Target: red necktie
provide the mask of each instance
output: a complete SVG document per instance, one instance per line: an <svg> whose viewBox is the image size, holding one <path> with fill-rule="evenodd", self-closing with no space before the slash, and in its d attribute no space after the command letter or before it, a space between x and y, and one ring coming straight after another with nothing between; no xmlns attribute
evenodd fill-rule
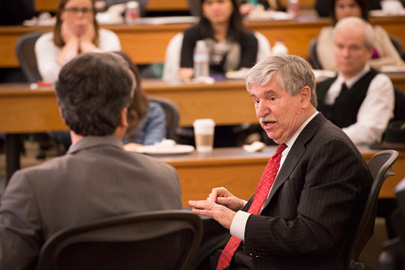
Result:
<svg viewBox="0 0 405 270"><path fill-rule="evenodd" d="M267 164L257 188L253 201L247 213L258 215L262 207L268 196L270 190L274 182L278 172L280 164L282 153L288 145L282 144L278 146L275 154L272 157ZM217 265L217 270L221 270L227 268L230 264L232 258L235 252L241 243L241 239L234 236L232 236L229 240L227 244L222 252Z"/></svg>

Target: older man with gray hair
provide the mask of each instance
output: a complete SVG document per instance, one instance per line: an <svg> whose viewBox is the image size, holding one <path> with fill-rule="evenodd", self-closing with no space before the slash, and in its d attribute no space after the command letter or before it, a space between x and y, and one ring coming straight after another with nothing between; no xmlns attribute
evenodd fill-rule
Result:
<svg viewBox="0 0 405 270"><path fill-rule="evenodd" d="M318 110L324 114L328 119L341 128L355 144L364 144L369 145L380 141L389 121L393 117L394 99L394 91L392 83L387 76L370 67L367 63L371 57L373 52L373 29L370 24L358 18L350 17L339 21L334 30L333 36L335 47L334 53L339 72L336 77L323 81L317 86L318 104Z"/></svg>
<svg viewBox="0 0 405 270"><path fill-rule="evenodd" d="M248 202L234 196L225 188L214 188L206 200L189 202L194 212L212 217L224 227L230 230L231 237L222 252L217 252L211 258L211 265L217 269L337 269L349 269L349 249L352 237L348 230L353 231L358 222L371 186L372 178L364 159L355 146L342 130L326 119L316 108L315 79L310 65L301 57L285 55L268 57L254 66L247 76L247 88L254 103L256 115L267 135L279 145L265 169L254 196Z"/></svg>

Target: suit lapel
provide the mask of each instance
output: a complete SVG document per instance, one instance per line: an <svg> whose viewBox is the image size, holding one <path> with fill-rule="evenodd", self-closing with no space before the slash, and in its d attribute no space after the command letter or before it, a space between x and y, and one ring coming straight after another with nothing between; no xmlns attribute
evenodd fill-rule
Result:
<svg viewBox="0 0 405 270"><path fill-rule="evenodd" d="M269 197L270 201L276 192L290 176L294 169L300 161L306 150L306 143L311 139L318 128L322 124L328 120L319 112L307 125L300 134L297 138L291 149L278 174L275 182L272 188Z"/></svg>

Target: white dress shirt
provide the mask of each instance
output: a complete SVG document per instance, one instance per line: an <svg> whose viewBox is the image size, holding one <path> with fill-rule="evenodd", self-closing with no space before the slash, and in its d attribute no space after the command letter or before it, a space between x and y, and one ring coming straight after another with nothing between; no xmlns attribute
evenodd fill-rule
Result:
<svg viewBox="0 0 405 270"><path fill-rule="evenodd" d="M35 50L38 68L43 81L52 82L57 81L59 73L62 67L60 65L57 61L57 58L63 48L55 45L53 41L53 32L49 32L42 35L37 41L35 45ZM121 49L120 41L117 35L113 32L109 30L105 29L99 29L99 51L103 52L110 51L120 51Z"/></svg>
<svg viewBox="0 0 405 270"><path fill-rule="evenodd" d="M244 240L246 224L248 219L251 214L244 211L238 211L235 216L232 222L230 229L230 234L242 240ZM280 171L289 152L297 138L301 132L306 126L319 112L315 112L314 114L305 121L289 140L286 142L287 148L283 151L280 163L279 171ZM261 212L265 206L269 203L269 197L267 198L262 207ZM266 196L269 196L271 190L270 188L269 194ZM277 176L276 179L277 182Z"/></svg>
<svg viewBox="0 0 405 270"><path fill-rule="evenodd" d="M393 84L387 75L379 73L375 76L370 83L366 96L359 109L356 123L342 129L357 146L362 144L369 145L381 141L383 133L386 129L389 121L393 117L394 103L394 91ZM336 80L330 87L325 98L325 104L329 105L333 105L341 90L341 86L344 81L349 89L365 74L371 69L367 64L364 69L357 75L345 81L343 77L339 74Z"/></svg>

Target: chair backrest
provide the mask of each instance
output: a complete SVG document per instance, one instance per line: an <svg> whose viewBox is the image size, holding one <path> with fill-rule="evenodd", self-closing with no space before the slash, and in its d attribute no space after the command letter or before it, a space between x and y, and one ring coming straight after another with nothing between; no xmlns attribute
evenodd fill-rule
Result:
<svg viewBox="0 0 405 270"><path fill-rule="evenodd" d="M171 39L166 49L164 66L162 79L165 81L173 81L177 79L178 75L178 71L180 67L180 57L182 44L184 35L182 33L178 33ZM262 34L258 32L253 32L258 41L258 50L256 59L258 61L270 55L271 55L271 49L270 44L267 38Z"/></svg>
<svg viewBox="0 0 405 270"><path fill-rule="evenodd" d="M316 37L312 39L311 40L309 44L309 51L310 59L309 59L311 64L312 64L313 69L323 69L321 64L318 58L317 53L317 37Z"/></svg>
<svg viewBox="0 0 405 270"><path fill-rule="evenodd" d="M38 69L35 51L35 44L37 40L44 32L31 32L25 34L18 39L15 46L16 54L20 64L22 71L28 82L32 83L36 83L38 81L42 79Z"/></svg>
<svg viewBox="0 0 405 270"><path fill-rule="evenodd" d="M405 93L402 91L398 89L395 89L395 97L394 116L394 120L400 120L405 121Z"/></svg>
<svg viewBox="0 0 405 270"><path fill-rule="evenodd" d="M373 234L377 208L378 196L381 188L384 182L388 177L393 175L392 166L395 162L398 156L398 152L394 150L385 150L377 153L372 157L368 163L368 167L374 180L362 215L354 236L350 251L351 269L361 269L361 264L358 260L361 252Z"/></svg>
<svg viewBox="0 0 405 270"><path fill-rule="evenodd" d="M159 103L162 107L165 113L166 119L166 138L169 139L176 140L176 130L179 125L180 116L179 111L176 105L170 100L165 98L155 97L149 97L149 100L152 101Z"/></svg>
<svg viewBox="0 0 405 270"><path fill-rule="evenodd" d="M38 270L89 269L95 269L99 270L106 269L152 269L156 270L163 269L188 269L198 249L202 236L202 222L199 216L189 211L181 210L163 210L157 211L145 212L110 218L89 224L61 231L50 238L41 249L38 265Z"/></svg>
<svg viewBox="0 0 405 270"><path fill-rule="evenodd" d="M379 256L379 264L380 270L400 270L405 269L405 248L402 242L403 242L399 236L388 240L384 243L382 252Z"/></svg>
<svg viewBox="0 0 405 270"><path fill-rule="evenodd" d="M390 35L389 36L389 37L393 45L402 59L404 59L403 50L403 48L401 42L397 37Z"/></svg>
<svg viewBox="0 0 405 270"><path fill-rule="evenodd" d="M164 66L162 78L165 81L173 81L177 80L179 67L180 67L180 58L181 50L184 34L182 33L178 33L171 39L166 49Z"/></svg>
<svg viewBox="0 0 405 270"><path fill-rule="evenodd" d="M254 32L254 34L258 41L258 47L257 58L256 60L257 62L271 55L271 48L270 44L268 40L264 35L259 32Z"/></svg>

